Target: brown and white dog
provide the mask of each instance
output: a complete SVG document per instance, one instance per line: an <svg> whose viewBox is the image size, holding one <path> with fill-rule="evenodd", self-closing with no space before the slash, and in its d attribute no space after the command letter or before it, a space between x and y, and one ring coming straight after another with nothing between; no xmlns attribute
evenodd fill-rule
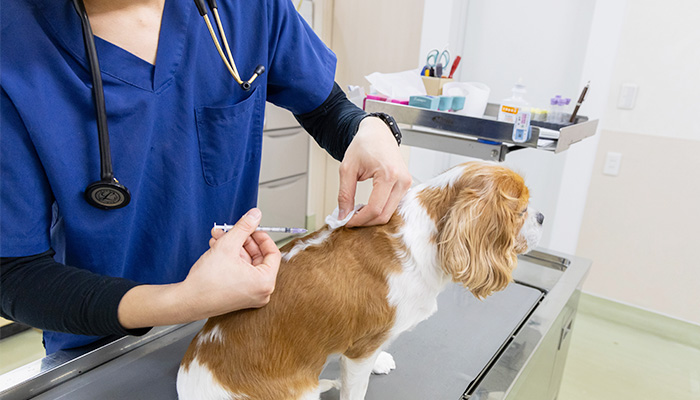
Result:
<svg viewBox="0 0 700 400"><path fill-rule="evenodd" d="M341 400L364 400L371 372L387 373L394 368L393 358L382 350L402 332L409 330L436 312L438 295L451 280L462 285L479 299L507 287L517 262L516 256L535 246L541 234L542 214L528 208L529 192L522 177L505 167L490 163L470 162L455 167L427 182L413 187L402 200L397 211L386 225L354 229L325 227L309 236L293 241L282 248L283 260L278 275L276 289L269 303L264 308L244 310L212 318L194 338L182 361L176 382L180 400L199 399L262 400L279 399L317 400L323 391L339 386ZM318 380L326 359L330 354L341 354L341 381Z"/></svg>

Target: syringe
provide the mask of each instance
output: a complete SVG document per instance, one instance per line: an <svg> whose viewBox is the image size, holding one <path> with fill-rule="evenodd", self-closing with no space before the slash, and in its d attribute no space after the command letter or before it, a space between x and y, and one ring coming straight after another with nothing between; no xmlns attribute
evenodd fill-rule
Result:
<svg viewBox="0 0 700 400"><path fill-rule="evenodd" d="M279 233L304 234L308 232L308 230L303 228L281 227L274 227L260 226L256 228L256 231L272 232ZM234 225L223 224L221 225L214 223L214 229L221 229L225 232L231 229Z"/></svg>

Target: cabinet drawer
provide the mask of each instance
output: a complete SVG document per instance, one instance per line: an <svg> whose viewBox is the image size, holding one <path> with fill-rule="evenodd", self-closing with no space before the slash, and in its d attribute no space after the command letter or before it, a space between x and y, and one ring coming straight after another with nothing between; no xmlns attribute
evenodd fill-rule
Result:
<svg viewBox="0 0 700 400"><path fill-rule="evenodd" d="M287 110L270 103L266 103L264 126L264 130L281 129L295 127L299 127L299 123L296 120L291 112Z"/></svg>
<svg viewBox="0 0 700 400"><path fill-rule="evenodd" d="M295 175L303 174L307 172L308 157L308 135L302 128L294 128L274 131L264 131L263 138L262 159L261 163L260 182L263 183Z"/></svg>
<svg viewBox="0 0 700 400"><path fill-rule="evenodd" d="M268 226L297 227L305 228L306 216L307 174L295 176L259 185L258 202L258 207L262 212L262 218L261 225ZM277 233L271 233L270 236L276 241L290 236L289 234Z"/></svg>

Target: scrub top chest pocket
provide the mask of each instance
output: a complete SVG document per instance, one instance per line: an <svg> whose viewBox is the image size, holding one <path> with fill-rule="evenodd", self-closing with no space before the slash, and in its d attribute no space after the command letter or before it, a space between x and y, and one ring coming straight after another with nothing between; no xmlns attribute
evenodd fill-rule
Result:
<svg viewBox="0 0 700 400"><path fill-rule="evenodd" d="M219 186L229 182L238 177L246 167L256 168L260 161L261 145L262 139L263 103L261 99L261 91L256 89L249 97L236 104L222 107L199 107L195 109L197 132L204 178L207 184L211 186Z"/></svg>

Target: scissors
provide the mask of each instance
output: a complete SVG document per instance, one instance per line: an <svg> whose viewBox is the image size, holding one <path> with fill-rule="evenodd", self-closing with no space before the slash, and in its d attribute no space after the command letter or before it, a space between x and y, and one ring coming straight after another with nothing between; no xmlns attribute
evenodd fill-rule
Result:
<svg viewBox="0 0 700 400"><path fill-rule="evenodd" d="M441 52L436 49L432 49L428 54L426 58L426 65L422 71L422 75L429 76L437 77L441 77L443 68L449 64L450 60L450 54L448 50L444 50Z"/></svg>

